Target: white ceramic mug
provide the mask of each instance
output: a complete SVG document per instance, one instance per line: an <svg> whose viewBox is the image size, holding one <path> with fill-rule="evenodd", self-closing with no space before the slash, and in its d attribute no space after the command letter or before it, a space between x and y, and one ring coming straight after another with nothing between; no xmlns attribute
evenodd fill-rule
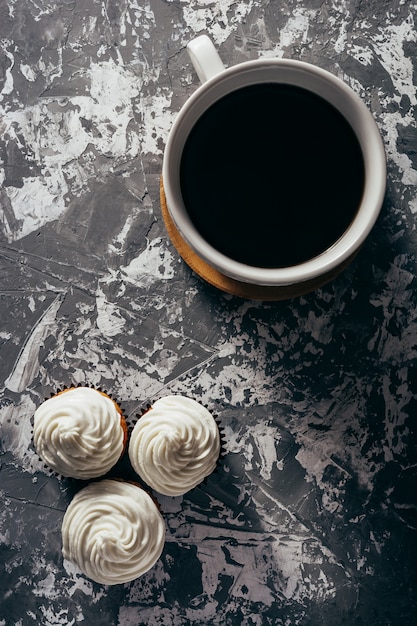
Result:
<svg viewBox="0 0 417 626"><path fill-rule="evenodd" d="M366 106L350 87L341 80L327 71L308 63L285 59L261 59L241 63L226 69L208 36L203 35L188 43L189 55L202 84L187 101L178 114L169 135L164 155L162 175L167 207L174 224L184 240L202 260L226 276L244 283L272 287L294 285L313 281L330 274L347 263L359 249L374 225L380 212L384 196L386 183L386 162L384 148L376 123ZM364 163L364 187L361 202L350 225L340 238L320 254L299 264L286 267L255 267L227 256L207 242L194 225L184 204L180 181L180 168L183 149L190 132L203 113L216 101L233 91L249 85L272 82L283 83L309 90L323 98L339 111L349 123L359 141Z"/></svg>

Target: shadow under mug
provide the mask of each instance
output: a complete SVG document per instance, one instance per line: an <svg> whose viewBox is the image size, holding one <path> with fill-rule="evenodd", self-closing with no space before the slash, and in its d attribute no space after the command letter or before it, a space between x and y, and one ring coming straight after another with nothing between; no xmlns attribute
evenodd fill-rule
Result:
<svg viewBox="0 0 417 626"><path fill-rule="evenodd" d="M309 63L285 59L261 59L240 63L226 70L209 37L202 35L188 43L188 53L202 84L187 101L178 114L169 135L164 153L162 177L169 218L188 247L209 267L234 281L244 284L269 288L296 288L320 282L321 277L332 277L348 264L363 243L377 220L384 198L386 182L386 159L381 137L373 117L363 102L347 84L329 72ZM244 87L265 85L283 85L309 92L328 103L342 115L357 139L363 163L363 183L360 196L345 230L321 252L300 262L265 267L235 258L215 246L201 233L184 200L182 162L185 147L191 133L204 114L216 103L235 92L239 94ZM256 132L256 115L247 120L244 132L248 134ZM247 175L232 183L246 188L252 184ZM280 186L280 174L278 170L274 179L269 181L272 191ZM278 202L268 207L270 211L286 210ZM199 150L205 152L205 145L198 146L194 159L198 161ZM208 172L208 183L216 187L216 180L211 179ZM257 209L254 205L252 220L257 220ZM257 115L262 115L263 105L261 99ZM227 236L233 239L236 235L233 228ZM211 131L215 137L216 127L214 122ZM223 228L224 224L218 223L213 228ZM334 211L338 211L338 202L336 197ZM205 189L197 192L205 195ZM325 185L326 175L324 171L323 178ZM340 188L340 195L346 192ZM233 149L229 157L233 159Z"/></svg>

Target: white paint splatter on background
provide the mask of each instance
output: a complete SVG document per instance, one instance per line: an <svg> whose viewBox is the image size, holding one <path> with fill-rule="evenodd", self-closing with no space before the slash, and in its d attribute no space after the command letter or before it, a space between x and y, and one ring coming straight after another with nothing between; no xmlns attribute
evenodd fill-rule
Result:
<svg viewBox="0 0 417 626"><path fill-rule="evenodd" d="M139 96L140 84L137 75L127 68L110 61L93 62L85 72L85 79L89 87L89 95L66 98L43 98L35 104L14 111L2 109L2 132L24 149L28 149L32 158L40 164L42 176L24 178L22 188L6 187L15 219L21 224L16 231L9 226L6 231L9 242L17 240L60 216L66 208L65 198L71 181L71 190L73 194L86 188L91 177L95 178L96 172L92 164L97 154L111 159L111 167L117 167L118 163L137 157L140 151L140 137L130 126L133 115L133 101ZM83 120L87 120L87 125L83 126Z"/></svg>
<svg viewBox="0 0 417 626"><path fill-rule="evenodd" d="M242 22L252 11L254 7L259 6L259 0L240 1L232 0L219 0L215 3L210 0L181 0L182 10L182 14L188 28L196 35L203 31L207 31L218 45L224 42L233 32L237 24Z"/></svg>
<svg viewBox="0 0 417 626"><path fill-rule="evenodd" d="M388 157L397 165L402 175L402 185L411 186L417 186L417 171L413 167L411 160L405 153L399 151L397 144L398 140L398 126L415 126L414 110L417 105L417 94L413 84L414 68L410 57L405 56L404 42L417 42L417 38L412 7L410 13L401 24L393 24L385 26L371 37L375 47L375 52L384 68L386 69L392 80L395 88L394 99L399 104L402 97L407 96L411 105L407 114L398 110L394 112L385 112L382 121L386 148Z"/></svg>
<svg viewBox="0 0 417 626"><path fill-rule="evenodd" d="M4 383L6 388L15 392L22 392L31 384L39 369L39 360L38 355L44 341L51 333L55 323L57 313L62 303L64 295L60 293L55 298L51 304L39 320L32 329L27 339L18 356L11 373Z"/></svg>
<svg viewBox="0 0 417 626"><path fill-rule="evenodd" d="M32 474L38 471L44 471L43 464L33 451L32 444L32 434L31 419L37 407L30 396L27 394L21 396L20 402L15 405L7 405L0 408L0 422L3 426L1 432L2 442L6 450L12 450L15 459L19 462L22 469Z"/></svg>
<svg viewBox="0 0 417 626"><path fill-rule="evenodd" d="M64 177L50 177L45 171L45 178L33 177L25 178L22 187L7 187L6 192L11 204L15 219L19 224L19 228L15 229L14 224L9 224L6 215L3 216L3 229L9 243L17 240L39 229L48 222L58 219L65 209L64 196L68 189Z"/></svg>
<svg viewBox="0 0 417 626"><path fill-rule="evenodd" d="M65 584L69 597L73 597L75 593L80 592L89 597L94 605L101 599L106 596L106 591L105 587L96 589L91 580L87 579L73 563L63 558L63 567L68 576L68 580L65 580Z"/></svg>
<svg viewBox="0 0 417 626"><path fill-rule="evenodd" d="M9 65L5 69L5 78L4 83L2 89L0 93L0 103L4 98L4 96L11 94L13 90L14 84L12 72L15 62L14 56L10 49L14 49L14 45L12 41L8 40L3 40L2 44L3 50L5 57L9 60Z"/></svg>
<svg viewBox="0 0 417 626"><path fill-rule="evenodd" d="M117 306L114 302L108 302L106 296L99 285L96 295L97 317L97 326L105 338L106 337L113 337L123 332L126 322L125 318L121 315Z"/></svg>
<svg viewBox="0 0 417 626"><path fill-rule="evenodd" d="M158 88L158 93L151 97L143 98L140 103L139 110L142 116L141 149L143 154L163 155L163 148L177 113L170 109L172 97L172 94L163 88Z"/></svg>
<svg viewBox="0 0 417 626"><path fill-rule="evenodd" d="M283 49L288 48L291 44L295 42L304 44L308 42L308 34L311 21L315 18L317 11L301 7L295 9L292 16L288 20L286 24L279 32L279 43L278 45L279 49Z"/></svg>
<svg viewBox="0 0 417 626"><path fill-rule="evenodd" d="M128 283L132 283L138 285L144 285L148 286L160 281L172 279L175 277L175 260L170 250L161 245L161 239L153 239L143 251L126 266L120 268L120 272L124 280Z"/></svg>
<svg viewBox="0 0 417 626"><path fill-rule="evenodd" d="M280 436L275 426L269 425L266 421L252 425L250 433L250 438L254 443L248 441L248 433L235 432L225 427L227 450L231 453L241 453L247 471L252 471L253 453L255 448L256 452L260 457L260 464L259 471L263 480L267 480L271 479L271 475L274 468L282 469L283 464L283 460L277 458L276 444L280 441Z"/></svg>

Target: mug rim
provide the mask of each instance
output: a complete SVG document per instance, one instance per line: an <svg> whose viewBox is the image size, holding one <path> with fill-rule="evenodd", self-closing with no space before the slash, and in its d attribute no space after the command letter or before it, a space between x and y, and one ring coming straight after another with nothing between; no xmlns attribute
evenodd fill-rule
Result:
<svg viewBox="0 0 417 626"><path fill-rule="evenodd" d="M163 158L162 176L168 211L179 233L198 256L223 274L244 283L272 286L283 286L311 280L333 270L343 263L357 251L368 236L378 217L382 206L386 184L386 158L381 136L373 116L359 96L343 81L335 75L315 65L298 60L275 58L261 58L234 65L220 72L199 86L187 100L178 113L168 137ZM252 266L235 260L222 253L206 241L192 223L182 199L179 181L179 166L183 147L190 130L205 110L221 97L235 90L248 85L266 82L277 82L297 85L313 91L334 105L345 117L352 127L359 141L365 165L365 182L363 196L355 216L346 231L328 248L320 254L300 264L276 268L267 268ZM260 80L261 75L271 73L280 69L281 80ZM330 93L324 94L326 87ZM178 151L178 142L182 143Z"/></svg>

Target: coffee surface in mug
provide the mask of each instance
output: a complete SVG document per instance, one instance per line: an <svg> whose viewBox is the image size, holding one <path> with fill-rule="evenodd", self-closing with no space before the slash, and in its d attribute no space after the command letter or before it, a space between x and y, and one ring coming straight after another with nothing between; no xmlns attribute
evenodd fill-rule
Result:
<svg viewBox="0 0 417 626"><path fill-rule="evenodd" d="M224 96L209 107L196 122L186 141L180 163L180 179L183 201L193 223L205 239L216 249L231 258L249 265L266 268L286 267L304 262L322 253L340 238L354 218L362 197L365 177L362 153L356 136L345 118L327 101L306 89L278 83L261 83L240 88Z"/></svg>

